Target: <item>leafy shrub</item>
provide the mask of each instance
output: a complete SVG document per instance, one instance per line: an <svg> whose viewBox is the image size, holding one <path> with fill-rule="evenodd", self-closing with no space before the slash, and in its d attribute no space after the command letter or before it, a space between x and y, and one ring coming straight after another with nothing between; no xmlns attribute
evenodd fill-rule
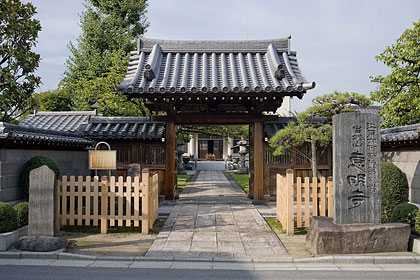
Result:
<svg viewBox="0 0 420 280"><path fill-rule="evenodd" d="M391 216L391 222L405 223L409 224L413 227L414 227L415 221L416 216L419 209L414 205L413 204L405 203L401 203L397 205L396 205L393 210Z"/></svg>
<svg viewBox="0 0 420 280"><path fill-rule="evenodd" d="M25 165L21 175L21 185L23 189L24 196L28 201L29 197L29 175L31 170L38 168L44 165L47 165L50 169L54 171L55 175L58 176L60 175L59 167L56 161L53 159L49 157L45 156L36 156L32 158L31 158Z"/></svg>
<svg viewBox="0 0 420 280"><path fill-rule="evenodd" d="M0 203L0 233L14 231L17 227L17 219L15 210L9 205L7 203L1 202Z"/></svg>
<svg viewBox="0 0 420 280"><path fill-rule="evenodd" d="M415 220L415 231L419 236L420 234L420 211L417 211L416 217Z"/></svg>
<svg viewBox="0 0 420 280"><path fill-rule="evenodd" d="M17 218L18 226L19 228L28 224L28 220L29 206L28 202L21 202L13 206L14 211L15 210Z"/></svg>
<svg viewBox="0 0 420 280"><path fill-rule="evenodd" d="M382 214L382 218L383 222L390 222L392 213L395 206L403 202L404 202L406 191L408 188L408 183L405 175L398 167L393 164L389 162L383 162L381 165L381 178Z"/></svg>

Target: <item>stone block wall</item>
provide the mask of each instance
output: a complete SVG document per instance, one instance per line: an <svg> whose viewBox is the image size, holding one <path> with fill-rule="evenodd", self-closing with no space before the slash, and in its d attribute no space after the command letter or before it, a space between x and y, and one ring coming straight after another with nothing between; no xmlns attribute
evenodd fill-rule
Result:
<svg viewBox="0 0 420 280"><path fill-rule="evenodd" d="M382 161L391 162L401 169L407 176L409 187L409 201L415 203L420 203L420 148L416 150L399 148L394 149L396 150L386 150L382 151Z"/></svg>
<svg viewBox="0 0 420 280"><path fill-rule="evenodd" d="M50 157L57 161L60 168L61 175L65 175L69 176L72 175L79 176L77 175L85 176L90 175L90 171L88 168L88 151L65 151L43 150L6 149L0 149L0 201L7 202L22 199L22 190L20 184L20 176L23 168L26 162L33 157L41 155Z"/></svg>

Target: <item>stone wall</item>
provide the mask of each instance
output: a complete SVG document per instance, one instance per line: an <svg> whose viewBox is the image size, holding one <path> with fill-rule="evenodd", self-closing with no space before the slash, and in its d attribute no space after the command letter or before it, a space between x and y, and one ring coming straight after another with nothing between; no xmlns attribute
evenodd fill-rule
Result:
<svg viewBox="0 0 420 280"><path fill-rule="evenodd" d="M388 149L382 151L382 161L391 162L401 169L407 176L409 187L409 201L415 203L420 203L420 148L415 150L411 149L406 149L402 148Z"/></svg>
<svg viewBox="0 0 420 280"><path fill-rule="evenodd" d="M78 175L85 176L90 175L90 171L88 168L88 151L64 151L42 150L5 149L0 149L0 201L10 201L17 200L22 198L22 191L20 185L20 174L26 162L33 157L39 155L48 156L56 160L60 168L61 175Z"/></svg>

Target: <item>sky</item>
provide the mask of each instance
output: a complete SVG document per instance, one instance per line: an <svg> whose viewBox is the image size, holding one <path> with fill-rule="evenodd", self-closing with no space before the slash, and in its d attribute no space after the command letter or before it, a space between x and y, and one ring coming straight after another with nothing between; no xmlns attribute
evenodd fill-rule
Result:
<svg viewBox="0 0 420 280"><path fill-rule="evenodd" d="M420 1L416 0L292 0L241 0L153 0L149 2L147 15L150 25L143 37L157 39L194 40L249 40L282 38L291 35L291 50L296 51L300 69L307 80L316 82L315 89L308 91L302 100L296 98L292 99L292 111L301 111L311 104L311 98L338 90L362 93L368 95L378 86L370 82L370 76L389 73L389 69L374 58L388 46L394 43L406 28L412 28L412 23L420 20ZM37 72L43 83L37 92L56 89L65 69L65 60L69 55L68 42L75 42L80 33L80 14L84 9L83 0L32 0L38 11L36 18L40 19L42 27L35 51L41 55L41 61Z"/></svg>

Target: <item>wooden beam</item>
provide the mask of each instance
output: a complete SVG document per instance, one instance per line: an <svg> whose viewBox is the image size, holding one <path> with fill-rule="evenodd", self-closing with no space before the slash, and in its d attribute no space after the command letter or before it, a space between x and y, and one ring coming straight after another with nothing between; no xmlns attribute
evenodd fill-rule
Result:
<svg viewBox="0 0 420 280"><path fill-rule="evenodd" d="M263 139L264 135L263 130L263 122L259 121L254 123L253 128L253 137L254 155L253 153L254 159L254 166L253 164L254 172L254 200L264 200L264 194L263 189L264 185L263 168L264 161L263 148Z"/></svg>
<svg viewBox="0 0 420 280"><path fill-rule="evenodd" d="M233 114L208 114L183 114L167 117L169 116L152 116L150 121L159 122L166 122L168 121L176 123L174 124L195 125L203 125L207 124L212 125L229 125L246 124L250 124L256 122L261 122L274 121L278 120L278 116L274 115L269 115L257 116L253 115Z"/></svg>
<svg viewBox="0 0 420 280"><path fill-rule="evenodd" d="M165 157L165 200L172 200L176 197L174 195L175 189L175 159L176 143L176 139L175 122L166 122L165 131L165 140L166 144Z"/></svg>

